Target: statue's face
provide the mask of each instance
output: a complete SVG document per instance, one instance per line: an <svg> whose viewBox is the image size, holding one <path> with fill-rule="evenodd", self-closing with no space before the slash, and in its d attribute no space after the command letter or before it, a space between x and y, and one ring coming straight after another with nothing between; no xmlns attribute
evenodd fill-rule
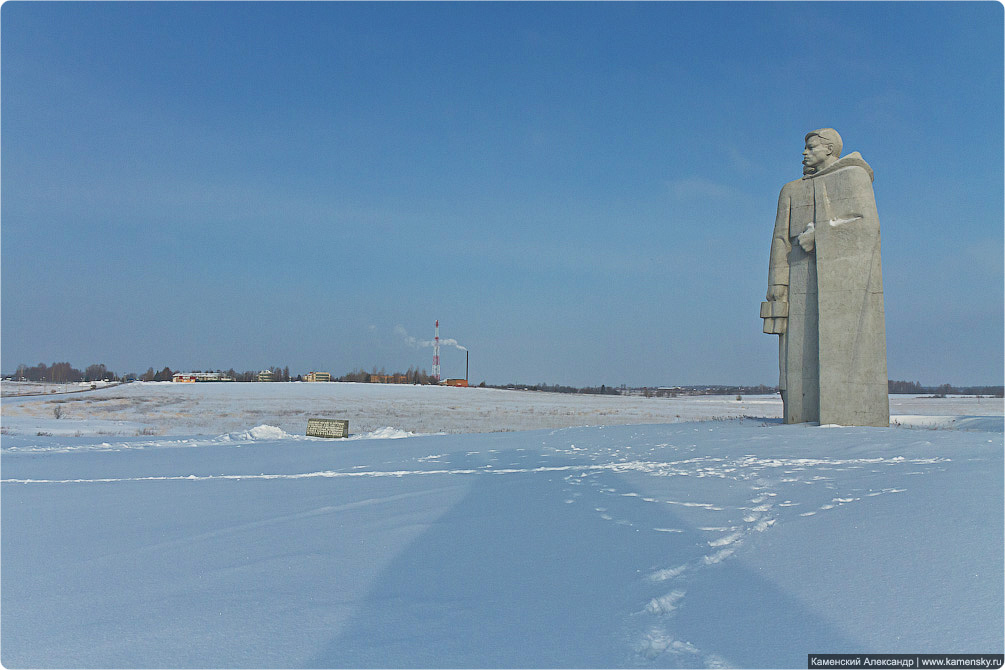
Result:
<svg viewBox="0 0 1005 670"><path fill-rule="evenodd" d="M802 162L805 167L813 169L818 169L823 166L831 154L830 148L823 142L819 136L813 135L806 142L805 148L803 152L803 158Z"/></svg>

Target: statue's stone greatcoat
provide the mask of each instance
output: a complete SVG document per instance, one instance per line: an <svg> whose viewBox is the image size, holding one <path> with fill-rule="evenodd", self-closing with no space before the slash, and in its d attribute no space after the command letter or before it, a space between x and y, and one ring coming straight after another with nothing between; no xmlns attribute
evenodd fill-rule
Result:
<svg viewBox="0 0 1005 670"><path fill-rule="evenodd" d="M785 401L784 419L786 423L817 421L823 424L889 426L889 411L879 222L872 185L873 172L858 153L852 153L818 172L786 184L780 194L769 264L769 285L788 285L788 314L786 326L766 332L779 332L780 383ZM814 248L807 253L795 239L813 223Z"/></svg>

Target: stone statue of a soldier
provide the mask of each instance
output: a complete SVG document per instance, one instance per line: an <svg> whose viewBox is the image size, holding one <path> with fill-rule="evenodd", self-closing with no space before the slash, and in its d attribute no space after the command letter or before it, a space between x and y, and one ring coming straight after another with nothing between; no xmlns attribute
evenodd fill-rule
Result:
<svg viewBox="0 0 1005 670"><path fill-rule="evenodd" d="M842 140L834 129L824 128L806 134L802 178L788 183L781 189L770 252L767 300L760 309L765 332L779 335L779 385L783 398L785 423L815 422L844 425L889 426L889 411L884 312L880 250L880 227L872 184L874 172L856 151L841 158Z"/></svg>

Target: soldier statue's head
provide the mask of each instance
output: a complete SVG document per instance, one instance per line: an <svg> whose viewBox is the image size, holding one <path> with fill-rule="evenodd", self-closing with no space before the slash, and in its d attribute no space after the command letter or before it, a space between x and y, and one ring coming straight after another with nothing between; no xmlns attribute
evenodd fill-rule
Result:
<svg viewBox="0 0 1005 670"><path fill-rule="evenodd" d="M837 161L841 154L842 146L842 140L837 131L831 128L823 128L812 131L805 136L805 148L803 152L803 174L812 174L824 169Z"/></svg>

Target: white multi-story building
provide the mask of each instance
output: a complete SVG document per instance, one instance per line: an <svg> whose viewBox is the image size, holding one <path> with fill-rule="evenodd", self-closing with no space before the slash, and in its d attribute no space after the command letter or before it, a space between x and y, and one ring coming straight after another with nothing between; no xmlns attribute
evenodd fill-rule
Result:
<svg viewBox="0 0 1005 670"><path fill-rule="evenodd" d="M233 378L227 377L224 373L218 372L192 372L184 373L181 372L173 374L172 381L186 383L224 381L222 382L235 381Z"/></svg>

